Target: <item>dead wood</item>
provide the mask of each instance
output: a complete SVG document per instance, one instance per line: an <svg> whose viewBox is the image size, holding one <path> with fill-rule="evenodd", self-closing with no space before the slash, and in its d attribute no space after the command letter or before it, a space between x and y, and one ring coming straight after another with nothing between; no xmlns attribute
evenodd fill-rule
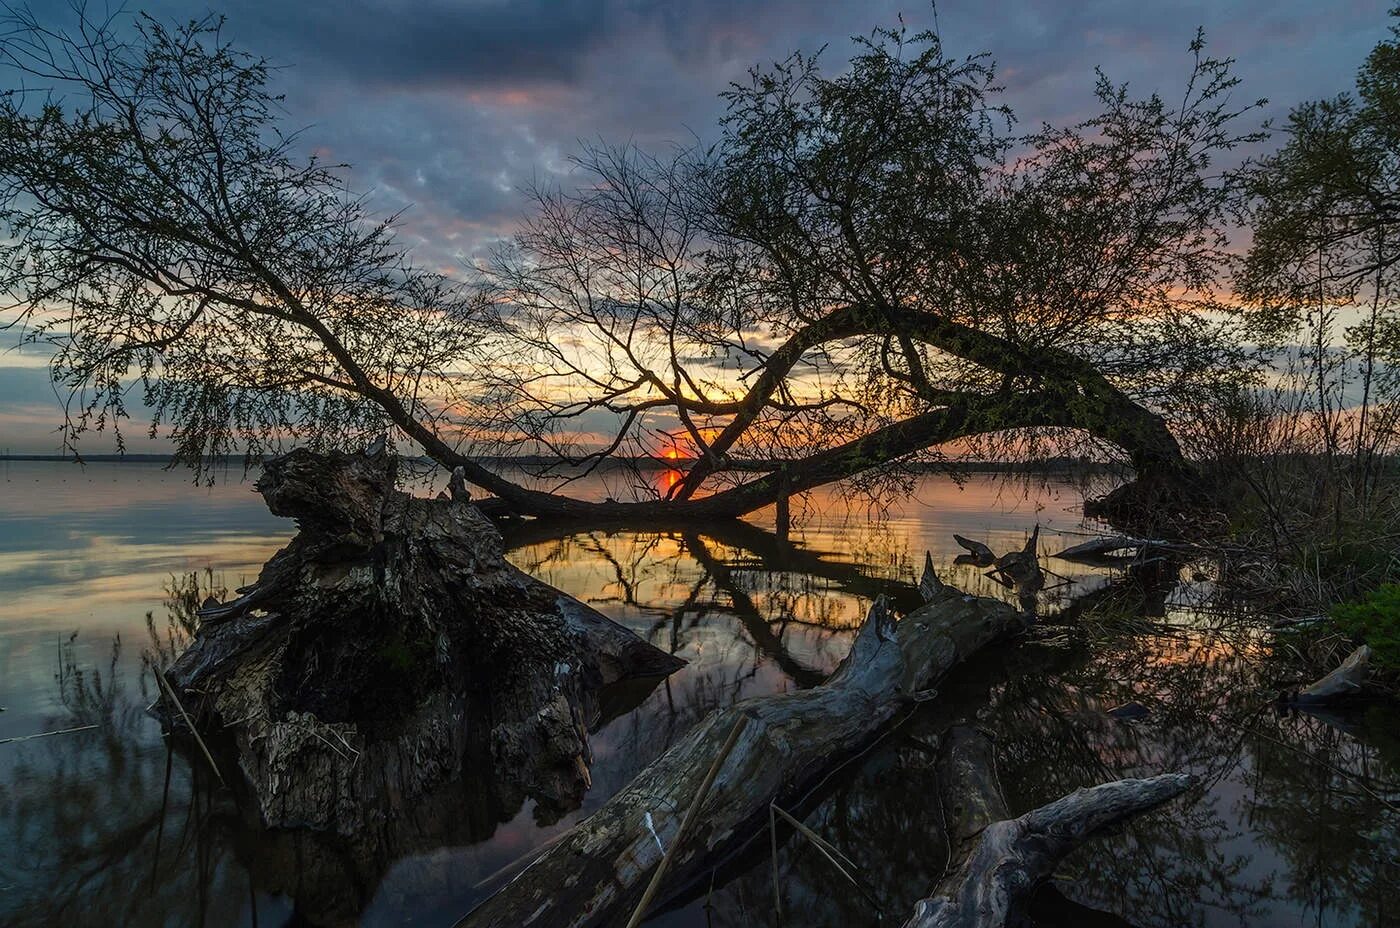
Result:
<svg viewBox="0 0 1400 928"><path fill-rule="evenodd" d="M811 689L755 698L714 713L650 765L610 801L539 858L520 876L460 922L470 928L603 925L620 922L665 854L662 845L673 853L668 875L657 897L659 906L762 832L771 802L785 806L878 734L897 712L974 652L1023 628L1022 618L1010 605L967 595L926 577L930 602L896 622L883 601L876 603L856 637L848 656L825 682ZM749 717L690 834L674 849L683 810L741 713ZM657 835L647 828L648 815Z"/></svg>
<svg viewBox="0 0 1400 928"><path fill-rule="evenodd" d="M995 928L1028 924L1028 910L1035 892L1067 854L1086 841L1176 797L1193 783L1190 775L1172 774L1145 779L1125 779L1081 790L1018 817L1010 816L996 776L991 739L971 728L954 728L945 740L940 759L940 785L950 817L948 837L953 861L963 861L941 881L931 896L919 901L904 928Z"/></svg>
<svg viewBox="0 0 1400 928"><path fill-rule="evenodd" d="M501 536L459 490L444 501L413 497L395 489L397 459L380 449L378 454L320 455L301 450L267 463L256 485L274 513L295 518L300 532L235 600L201 610L202 624L192 644L164 674L204 735L226 739L266 824L344 830L364 828L374 817L367 812L386 800L399 808L460 772L465 762L490 766L500 781L536 800L536 815L546 821L577 805L589 784L589 731L602 721L598 693L625 680L663 677L683 664L571 597L522 573L505 560Z"/></svg>
<svg viewBox="0 0 1400 928"><path fill-rule="evenodd" d="M1372 653L1369 646L1363 645L1351 652L1339 666L1316 681L1304 687L1290 697L1289 702L1301 705L1326 705L1354 699L1362 695L1370 678L1372 668L1371 659Z"/></svg>

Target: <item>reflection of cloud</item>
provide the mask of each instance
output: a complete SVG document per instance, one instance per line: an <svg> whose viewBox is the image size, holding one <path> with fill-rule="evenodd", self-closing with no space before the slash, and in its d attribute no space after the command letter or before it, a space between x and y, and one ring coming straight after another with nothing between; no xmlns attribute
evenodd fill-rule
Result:
<svg viewBox="0 0 1400 928"><path fill-rule="evenodd" d="M70 629L95 618L127 628L142 621L142 609L172 576L215 564L235 586L253 579L267 558L286 541L293 524L271 515L247 485L232 481L208 489L191 485L187 475L140 464L94 464L81 468L67 463L0 463L0 590L0 628Z"/></svg>

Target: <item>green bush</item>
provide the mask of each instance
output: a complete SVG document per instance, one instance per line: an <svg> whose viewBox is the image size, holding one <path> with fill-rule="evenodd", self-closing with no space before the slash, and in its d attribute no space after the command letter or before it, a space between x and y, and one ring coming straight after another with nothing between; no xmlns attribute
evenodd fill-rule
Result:
<svg viewBox="0 0 1400 928"><path fill-rule="evenodd" d="M1386 584L1376 589L1363 599L1357 602L1339 604L1333 607L1331 617L1339 629L1352 637L1361 639L1371 647L1376 664L1393 669L1400 669L1400 584Z"/></svg>

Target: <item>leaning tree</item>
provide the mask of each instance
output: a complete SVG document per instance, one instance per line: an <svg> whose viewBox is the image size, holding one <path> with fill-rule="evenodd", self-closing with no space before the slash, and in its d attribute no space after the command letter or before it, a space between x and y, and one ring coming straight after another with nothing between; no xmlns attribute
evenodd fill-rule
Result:
<svg viewBox="0 0 1400 928"><path fill-rule="evenodd" d="M342 446L389 427L521 514L570 516L739 515L822 484L854 477L951 446L1010 440L1063 451L1082 439L1113 450L1156 486L1174 487L1190 472L1168 425L1173 401L1222 361L1224 308L1213 297L1226 254L1231 183L1216 162L1240 141L1229 63L1206 57L1197 38L1192 71L1178 102L1136 97L1099 76L1098 114L1073 126L1017 134L988 59L950 57L935 34L879 30L858 42L847 69L831 77L813 56L795 55L730 88L716 143L660 159L631 149L593 148L579 157L580 185L535 191L536 211L510 245L457 279L427 272L406 260L390 221L377 220L332 166L298 157L299 138L280 134L267 64L226 44L215 19L173 28L142 18L134 30L91 21L62 34L20 15L0 54L36 89L11 91L0 105L0 280L12 327L54 351L53 378L71 394L64 436L122 423L133 388L174 437L180 460L196 465L235 448L254 454L291 440ZM564 474L550 490L524 486L489 467L486 455L506 447L585 470L610 457L684 457L683 473L660 499L590 502L569 496Z"/></svg>

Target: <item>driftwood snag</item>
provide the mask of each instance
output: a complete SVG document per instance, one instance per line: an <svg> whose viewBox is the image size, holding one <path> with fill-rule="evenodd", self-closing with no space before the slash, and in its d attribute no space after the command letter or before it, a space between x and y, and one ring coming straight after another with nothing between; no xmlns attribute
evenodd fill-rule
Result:
<svg viewBox="0 0 1400 928"><path fill-rule="evenodd" d="M750 699L711 714L594 814L546 851L520 876L458 923L471 928L516 928L621 924L664 854L676 839L684 809L741 712L749 717L690 834L673 851L668 876L657 899L661 905L762 832L772 801L785 807L871 739L904 707L975 651L1024 629L1018 611L997 600L968 596L935 580L921 584L931 600L896 623L884 601L877 602L855 637L850 653L825 683L810 689Z"/></svg>
<svg viewBox="0 0 1400 928"><path fill-rule="evenodd" d="M954 858L963 864L948 874L930 897L919 901L904 928L997 928L1027 924L1028 908L1036 888L1049 878L1060 861L1079 845L1177 797L1193 784L1192 776L1176 773L1144 779L1125 779L1080 790L1019 817L1011 817L997 783L990 739L974 730L960 726L949 733L940 756L940 780L946 808L950 810L949 842Z"/></svg>
<svg viewBox="0 0 1400 928"><path fill-rule="evenodd" d="M1361 696L1370 678L1372 668L1371 661L1372 653L1369 646L1362 645L1349 654L1342 664L1321 678L1298 691L1287 701L1299 705L1323 705L1346 701Z"/></svg>
<svg viewBox="0 0 1400 928"><path fill-rule="evenodd" d="M268 463L256 485L275 514L295 518L300 532L235 600L200 610L202 624L192 643L165 675L206 736L225 735L267 825L355 831L374 819L365 810L385 801L400 807L459 773L466 762L493 770L493 780L536 800L536 816L546 821L577 805L589 783L589 731L601 721L603 688L631 680L658 679L683 664L587 606L523 573L505 561L500 533L459 492L445 501L412 497L395 489L397 458L378 449L376 454L320 455L300 450Z"/></svg>

